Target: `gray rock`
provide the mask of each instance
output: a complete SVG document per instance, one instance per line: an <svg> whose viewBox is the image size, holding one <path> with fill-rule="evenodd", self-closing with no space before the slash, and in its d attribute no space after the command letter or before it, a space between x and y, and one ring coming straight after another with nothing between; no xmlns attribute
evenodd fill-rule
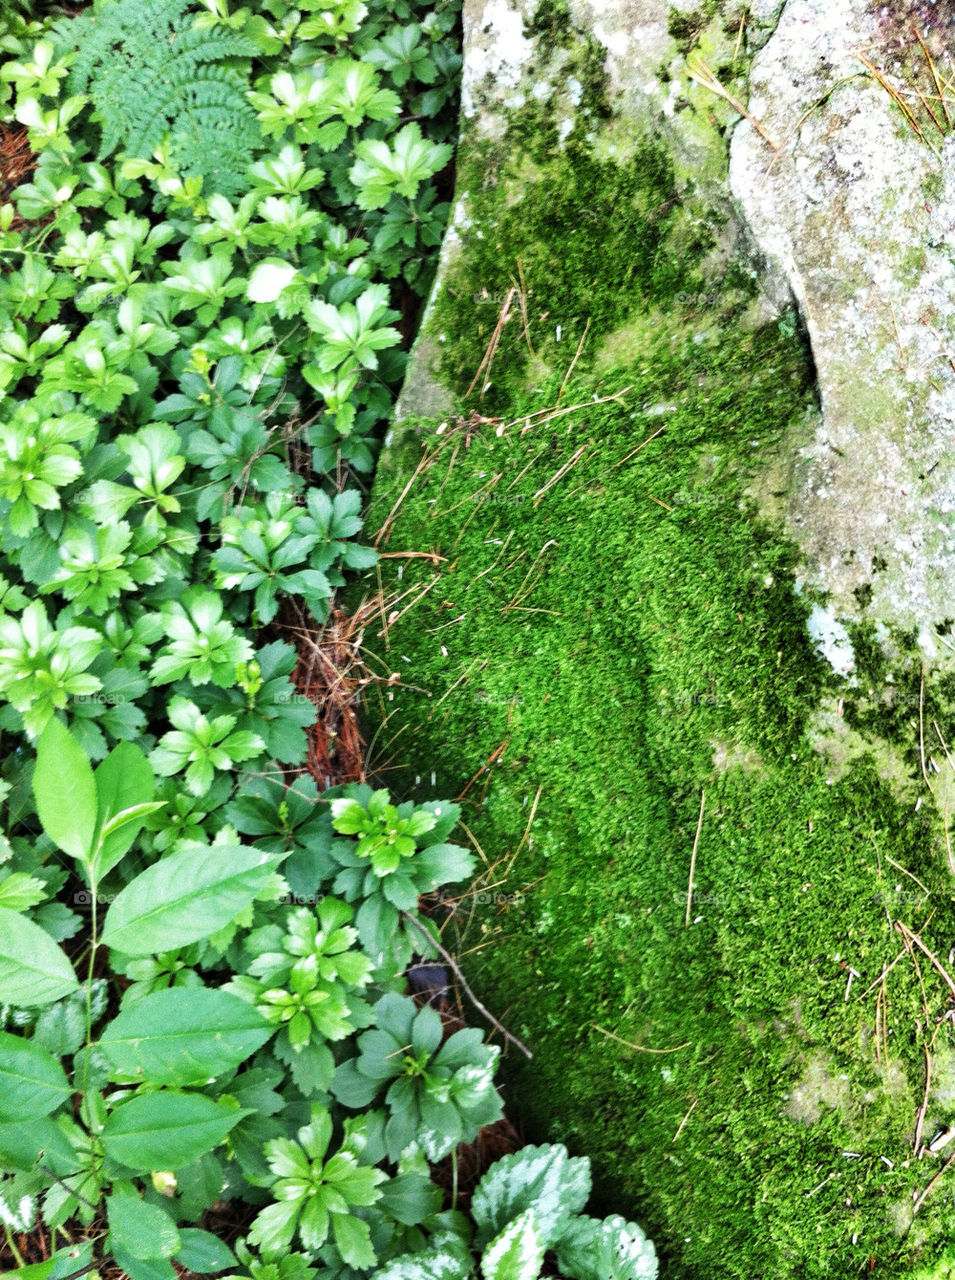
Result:
<svg viewBox="0 0 955 1280"><path fill-rule="evenodd" d="M788 499L787 524L806 555L806 581L827 594L833 612L843 618L864 616L922 631L951 613L955 547L955 458L949 444L955 416L955 280L949 242L955 219L955 145L933 128L925 133L940 154L918 138L857 55L865 52L881 70L891 65L895 83L927 85L917 60L898 61L892 49L912 50L916 37L903 29L902 4L877 12L861 0L835 6L825 0L788 0L774 34L751 66L749 109L780 149L776 155L748 121L736 128L731 148L730 183L761 248L788 279L808 325L823 412Z"/></svg>

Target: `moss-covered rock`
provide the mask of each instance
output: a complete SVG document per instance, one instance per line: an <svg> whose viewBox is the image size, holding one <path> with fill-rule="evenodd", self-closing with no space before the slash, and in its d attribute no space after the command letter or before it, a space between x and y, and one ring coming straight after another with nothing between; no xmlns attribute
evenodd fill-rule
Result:
<svg viewBox="0 0 955 1280"><path fill-rule="evenodd" d="M923 1151L950 1122L951 995L945 979L955 920L944 834L953 682L925 665L914 630L851 622L845 677L815 651L842 652L840 623L799 581L806 568L783 524L793 487L803 483L819 416L813 359L796 316L765 290L729 202L690 182L657 115L615 115L612 78L591 37L543 7L520 31L582 88L571 129L518 79L492 130L468 122L459 155L456 221L422 339L439 407L407 389L402 423L382 457L373 500L383 551L434 554L381 562L384 588L406 594L389 625L367 639L393 677L366 708L375 728L372 765L398 794L412 794L433 771L436 791L459 799L484 873L456 904L446 935L481 995L534 1050L533 1062L508 1057L512 1105L536 1140L557 1139L592 1157L604 1208L633 1215L654 1236L666 1276L704 1280L934 1275L955 1225L949 1173L917 1205L946 1157ZM676 56L721 19L715 7L666 31ZM926 1050L939 1067L916 1152L916 1125L925 1090Z"/></svg>
<svg viewBox="0 0 955 1280"><path fill-rule="evenodd" d="M864 0L834 6L825 0L789 0L775 32L751 67L749 108L766 137L745 121L734 134L731 183L762 248L787 275L807 320L825 413L806 455L805 481L789 497L789 525L806 558L806 577L826 592L837 613L918 629L927 661L943 660L932 629L951 616L955 572L955 466L947 443L955 413L953 267L949 233L955 216L955 153L950 106L939 98L940 70L955 38L955 18L949 5L872 4ZM774 155L766 135L780 148Z"/></svg>

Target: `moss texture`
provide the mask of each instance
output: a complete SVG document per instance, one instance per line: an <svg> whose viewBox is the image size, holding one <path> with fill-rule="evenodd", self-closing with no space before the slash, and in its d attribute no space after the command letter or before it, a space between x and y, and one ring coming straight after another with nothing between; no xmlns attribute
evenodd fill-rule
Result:
<svg viewBox="0 0 955 1280"><path fill-rule="evenodd" d="M943 1161L912 1158L915 1118L923 1097L925 1044L938 1062L924 1124L929 1137L955 1122L955 1072L945 983L923 954L906 955L894 921L904 921L947 963L955 917L948 873L928 813L882 779L876 751L839 768L812 745L817 708L830 698L857 735L887 732L918 791L918 698L938 717L945 699L914 670L894 685L877 648L859 637L860 684L848 691L810 651L791 547L760 519L751 497L812 408L811 364L789 325L748 326L753 283L745 270L708 280L702 265L715 231L702 208L678 200L667 158L647 141L625 166L594 161L585 138L559 151L552 130L528 116L515 120L507 147L464 146L459 173L473 225L429 321L463 417L406 424L380 465L370 528L392 516L382 550L433 552L442 560L384 560L383 586L421 597L371 644L401 681L369 702L378 777L401 796L431 791L462 798L469 835L485 860L484 875L456 905L447 932L478 992L535 1051L533 1063L508 1054L508 1090L532 1138L561 1141L592 1158L604 1207L634 1215L655 1238L666 1278L910 1276L934 1264L955 1228L954 1182L941 1181L913 1219L911 1206ZM507 323L491 369L465 397L497 323L501 296L523 280L528 320ZM689 868L704 794L690 921L686 923Z"/></svg>

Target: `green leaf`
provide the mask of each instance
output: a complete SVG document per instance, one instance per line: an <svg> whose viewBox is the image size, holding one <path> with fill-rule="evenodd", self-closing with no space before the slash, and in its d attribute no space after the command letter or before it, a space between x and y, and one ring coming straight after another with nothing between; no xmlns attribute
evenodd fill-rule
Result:
<svg viewBox="0 0 955 1280"><path fill-rule="evenodd" d="M138 1259L121 1248L115 1248L113 1255L113 1260L126 1278L126 1280L179 1280L178 1274L168 1260L163 1258Z"/></svg>
<svg viewBox="0 0 955 1280"><path fill-rule="evenodd" d="M157 1205L146 1203L136 1194L115 1194L105 1197L110 1234L110 1247L128 1254L137 1259L170 1258L180 1248L180 1236L169 1214Z"/></svg>
<svg viewBox="0 0 955 1280"><path fill-rule="evenodd" d="M176 1262L196 1274L205 1275L221 1271L235 1265L237 1260L231 1249L216 1236L204 1230L193 1228L184 1228L179 1231L182 1246L176 1256Z"/></svg>
<svg viewBox="0 0 955 1280"><path fill-rule="evenodd" d="M332 1230L335 1242L342 1257L347 1264L357 1269L367 1269L374 1265L378 1259L371 1241L369 1224L349 1214L333 1213L332 1218Z"/></svg>
<svg viewBox="0 0 955 1280"><path fill-rule="evenodd" d="M174 1171L191 1163L218 1145L230 1131L250 1111L224 1105L197 1093L167 1090L136 1095L113 1110L108 1117L101 1136L107 1155L136 1172L149 1172L156 1169Z"/></svg>
<svg viewBox="0 0 955 1280"><path fill-rule="evenodd" d="M75 1152L59 1126L50 1117L30 1122L19 1121L11 1124L0 1124L0 1169L32 1170L41 1156L49 1160L51 1154L66 1162L75 1162Z"/></svg>
<svg viewBox="0 0 955 1280"><path fill-rule="evenodd" d="M48 891L45 882L21 872L14 872L0 882L0 905L15 911L21 912L39 904L46 898Z"/></svg>
<svg viewBox="0 0 955 1280"><path fill-rule="evenodd" d="M507 1225L491 1243L482 1257L481 1266L484 1280L537 1280L544 1257L545 1247L539 1233L536 1216L533 1209L527 1209Z"/></svg>
<svg viewBox="0 0 955 1280"><path fill-rule="evenodd" d="M22 1007L41 1007L52 1003L76 989L78 985L72 966L65 954L42 928L16 912L0 907L0 1002Z"/></svg>
<svg viewBox="0 0 955 1280"><path fill-rule="evenodd" d="M56 1265L56 1258L47 1261L18 1268L9 1274L19 1280L47 1280Z"/></svg>
<svg viewBox="0 0 955 1280"><path fill-rule="evenodd" d="M554 1246L561 1271L580 1280L655 1280L658 1268L654 1246L639 1226L617 1215L602 1220L584 1216L572 1220L568 1229Z"/></svg>
<svg viewBox="0 0 955 1280"><path fill-rule="evenodd" d="M130 820L109 830L109 824L118 817L152 801L155 789L154 775L143 752L131 742L123 741L118 744L94 772L97 800L97 817L101 845L97 857L97 874L102 876L115 866L131 845L140 829Z"/></svg>
<svg viewBox="0 0 955 1280"><path fill-rule="evenodd" d="M0 1123L31 1121L46 1116L70 1096L70 1086L59 1062L43 1048L22 1037L0 1031Z"/></svg>
<svg viewBox="0 0 955 1280"><path fill-rule="evenodd" d="M33 778L33 788L40 820L46 834L65 852L83 861L88 861L92 848L97 818L97 800L93 772L86 755L73 736L60 722L54 718L49 721L37 741L37 760Z"/></svg>
<svg viewBox="0 0 955 1280"><path fill-rule="evenodd" d="M471 1213L478 1228L476 1240L479 1247L498 1234L520 1213L531 1208L535 1211L538 1230L545 1247L550 1247L566 1228L570 1218L581 1212L589 1196L591 1184L589 1161L585 1158L569 1158L566 1148L558 1144L525 1147L515 1154L502 1157L483 1176L472 1198Z"/></svg>
<svg viewBox="0 0 955 1280"><path fill-rule="evenodd" d="M147 868L119 893L107 912L101 942L127 955L142 956L172 950L205 939L230 923L265 886L277 861L256 849L240 846L215 846L211 848L191 848L165 858Z"/></svg>
<svg viewBox="0 0 955 1280"><path fill-rule="evenodd" d="M229 993L213 989L178 987L147 994L118 1015L103 1031L98 1046L115 1070L126 1076L141 1075L152 1083L182 1085L203 1082L239 1065L269 1039L274 1032L252 1005Z"/></svg>

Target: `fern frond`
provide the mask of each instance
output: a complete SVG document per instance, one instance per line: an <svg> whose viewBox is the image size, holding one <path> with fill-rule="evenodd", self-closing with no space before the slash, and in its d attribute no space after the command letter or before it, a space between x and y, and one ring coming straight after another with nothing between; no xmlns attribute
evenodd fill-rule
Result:
<svg viewBox="0 0 955 1280"><path fill-rule="evenodd" d="M255 114L245 96L247 77L234 63L256 53L256 45L240 35L217 27L194 30L189 0L106 0L56 28L56 38L77 51L67 82L68 92L89 94L101 127L100 160L121 148L129 156L148 158L166 137L185 176L202 175L208 189L231 194L244 187L250 151L262 141Z"/></svg>

